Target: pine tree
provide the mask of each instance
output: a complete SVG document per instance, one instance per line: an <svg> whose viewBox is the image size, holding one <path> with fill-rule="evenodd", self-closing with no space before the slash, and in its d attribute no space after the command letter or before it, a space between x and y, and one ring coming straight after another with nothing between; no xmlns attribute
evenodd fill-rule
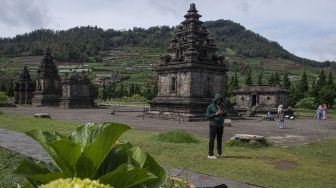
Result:
<svg viewBox="0 0 336 188"><path fill-rule="evenodd" d="M286 72L283 77L283 84L286 89L289 89L291 85L291 83L288 77L288 73Z"/></svg>
<svg viewBox="0 0 336 188"><path fill-rule="evenodd" d="M258 76L258 85L263 85L263 80L262 82L263 76L263 72L260 72Z"/></svg>
<svg viewBox="0 0 336 188"><path fill-rule="evenodd" d="M245 85L253 85L252 77L251 72L252 71L248 71L247 76L245 81Z"/></svg>
<svg viewBox="0 0 336 188"><path fill-rule="evenodd" d="M333 78L333 76L331 72L329 72L327 80L327 83L325 83L329 86L330 86L334 87L335 85Z"/></svg>
<svg viewBox="0 0 336 188"><path fill-rule="evenodd" d="M280 85L280 77L277 71L274 76L274 85Z"/></svg>
<svg viewBox="0 0 336 188"><path fill-rule="evenodd" d="M304 93L308 91L309 89L307 77L306 72L304 71L299 84L299 90Z"/></svg>
<svg viewBox="0 0 336 188"><path fill-rule="evenodd" d="M326 84L326 78L324 70L321 70L319 76L318 75L318 80L316 84L316 87L321 88L325 86Z"/></svg>
<svg viewBox="0 0 336 188"><path fill-rule="evenodd" d="M268 81L269 83L269 85L274 86L274 76L273 72L272 72L270 77Z"/></svg>

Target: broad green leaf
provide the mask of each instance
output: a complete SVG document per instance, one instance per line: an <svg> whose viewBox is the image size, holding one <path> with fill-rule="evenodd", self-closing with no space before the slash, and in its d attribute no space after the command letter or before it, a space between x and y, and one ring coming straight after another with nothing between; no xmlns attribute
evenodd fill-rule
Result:
<svg viewBox="0 0 336 188"><path fill-rule="evenodd" d="M43 166L36 163L31 159L30 158L26 158L26 159L22 161L20 165L16 168L15 173L25 177L26 176L38 174L48 173L52 173L51 172L48 168L44 167Z"/></svg>
<svg viewBox="0 0 336 188"><path fill-rule="evenodd" d="M126 188L134 186L145 183L146 182L155 178L156 178L154 175L143 169L137 168L133 168L129 165L125 164L121 165L115 170L99 178L100 183L108 184L114 187L119 188Z"/></svg>
<svg viewBox="0 0 336 188"><path fill-rule="evenodd" d="M66 137L56 132L51 133L47 132L43 132L39 130L35 130L33 131L27 133L27 134L36 140L44 149L58 168L61 171L68 175L69 177L73 177L75 170L75 165L71 166L72 160L71 162L72 159L67 156L67 152L71 152L70 154L77 157L76 160L77 161L80 149L80 146L76 148L74 143L73 145L70 140ZM57 144L52 144L61 140L63 141L59 142L62 146L57 146ZM72 147L74 147L74 151L71 151L71 146ZM54 150L57 149L57 151ZM69 160L71 161L66 161Z"/></svg>
<svg viewBox="0 0 336 188"><path fill-rule="evenodd" d="M147 153L143 151L138 147L135 147L130 150L130 154L132 165L133 165L138 168L143 168L144 165L147 157Z"/></svg>
<svg viewBox="0 0 336 188"><path fill-rule="evenodd" d="M70 139L75 142L80 144L81 148L81 152L82 151L88 146L92 143L97 133L97 125L93 124L84 124L86 125L82 125L77 128L76 131L71 134Z"/></svg>
<svg viewBox="0 0 336 188"><path fill-rule="evenodd" d="M15 173L24 177L34 186L36 187L41 184L40 183L40 182L35 180L29 177L31 176L39 174L48 174L53 172L45 166L48 166L46 165L41 165L29 158L24 159L15 171ZM44 162L39 162L42 163Z"/></svg>
<svg viewBox="0 0 336 188"><path fill-rule="evenodd" d="M38 182L40 183L38 184L45 184L57 179L64 178L68 177L63 173L61 172L53 172L55 173L43 174L38 174L26 177L29 178L31 180Z"/></svg>
<svg viewBox="0 0 336 188"><path fill-rule="evenodd" d="M120 144L115 147L110 151L108 155L104 160L104 161L97 172L94 178L95 179L114 170L123 164L129 164L130 162L130 157L129 152L132 146L128 143L124 143L126 144Z"/></svg>
<svg viewBox="0 0 336 188"><path fill-rule="evenodd" d="M99 127L97 135L92 144L85 148L84 152L79 159L77 165L77 172L78 177L83 178L90 178L94 176L106 157L108 155L117 139L126 131L130 129L127 125L114 123L109 123L111 124L106 124L100 127Z"/></svg>
<svg viewBox="0 0 336 188"><path fill-rule="evenodd" d="M76 164L81 154L81 149L80 145L71 141L67 139L63 139L61 140L56 141L49 143L49 144L53 150L55 155L53 156L54 160L63 173L67 175L67 177L75 177L76 175Z"/></svg>
<svg viewBox="0 0 336 188"><path fill-rule="evenodd" d="M149 181L145 183L148 187L158 187L163 184L166 178L166 173L164 169L150 156L152 155L147 154L146 160L144 165L143 168L149 172L156 175L157 177L158 178Z"/></svg>

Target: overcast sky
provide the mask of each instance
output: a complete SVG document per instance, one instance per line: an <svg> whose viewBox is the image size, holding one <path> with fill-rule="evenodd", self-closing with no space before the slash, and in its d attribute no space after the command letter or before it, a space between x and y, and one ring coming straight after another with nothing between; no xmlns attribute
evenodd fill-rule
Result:
<svg viewBox="0 0 336 188"><path fill-rule="evenodd" d="M321 61L328 60L336 61L336 0L194 0L192 1L188 0L0 0L0 37L10 37L37 29L44 28L60 30L67 29L77 26L84 26L89 25L101 27L105 29L126 29L136 27L142 27L147 28L153 26L167 25L174 26L180 23L191 2L196 3L197 8L202 16L201 21L224 19L229 19L242 25L248 29L260 34L268 39L279 42L283 47L296 55Z"/></svg>

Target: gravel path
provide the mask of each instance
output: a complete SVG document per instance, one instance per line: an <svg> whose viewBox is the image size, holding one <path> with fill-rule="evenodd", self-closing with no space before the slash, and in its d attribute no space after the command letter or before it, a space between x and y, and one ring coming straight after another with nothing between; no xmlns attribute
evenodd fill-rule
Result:
<svg viewBox="0 0 336 188"><path fill-rule="evenodd" d="M141 107L122 107L122 106L93 109L67 109L47 107L25 107L9 108L0 108L1 111L14 113L32 116L36 113L49 113L53 119L67 120L81 123L94 122L105 122L110 121L128 124L130 126L135 129L140 130L155 131L160 132L175 129L182 129L187 130L199 136L208 137L208 122L181 122L170 120L166 120L147 118L143 118L142 114L143 108ZM225 127L224 132L224 140L228 140L235 134L254 134L264 136L270 139L274 145L283 146L289 146L305 144L323 139L336 138L336 119L331 119L322 121L318 121L312 118L305 119L289 120L285 121L285 129L277 129L277 121L263 121L259 118L248 120L232 120L232 127ZM115 115L111 115L111 111L116 111Z"/></svg>

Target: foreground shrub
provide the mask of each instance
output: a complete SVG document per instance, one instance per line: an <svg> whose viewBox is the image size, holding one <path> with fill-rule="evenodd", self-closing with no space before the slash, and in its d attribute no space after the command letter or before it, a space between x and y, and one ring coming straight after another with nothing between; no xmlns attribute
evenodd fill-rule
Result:
<svg viewBox="0 0 336 188"><path fill-rule="evenodd" d="M72 178L74 179L67 178L69 179L60 179L56 180L44 185L40 186L40 188L112 188L111 186L107 185L101 184L97 181L88 179L84 179L84 180L77 178Z"/></svg>
<svg viewBox="0 0 336 188"><path fill-rule="evenodd" d="M37 141L50 156L52 163L48 164L40 161L34 161L30 159L24 160L16 170L16 173L26 178L34 187L51 182L51 181L62 178L72 178L77 177L83 179L88 178L92 180L99 180L102 184L107 184L116 188L124 188L137 186L146 187L158 187L165 181L165 172L151 156L138 147L134 147L129 143L121 143L117 141L120 136L130 128L126 125L114 123L106 123L101 125L89 124L83 125L79 127L68 137L62 135L56 132L43 132L40 130L36 130L26 133L31 137Z"/></svg>
<svg viewBox="0 0 336 188"><path fill-rule="evenodd" d="M182 130L173 130L171 131L167 131L169 132L162 133L157 136L157 140L166 142L177 143L198 143L199 141L194 135L186 131Z"/></svg>

